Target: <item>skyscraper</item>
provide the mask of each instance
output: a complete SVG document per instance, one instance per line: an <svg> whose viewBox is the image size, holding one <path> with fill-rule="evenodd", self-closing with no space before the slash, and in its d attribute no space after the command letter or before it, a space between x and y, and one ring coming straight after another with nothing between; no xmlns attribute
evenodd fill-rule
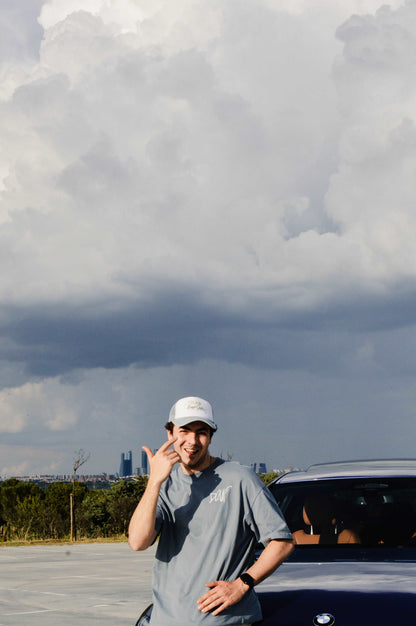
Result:
<svg viewBox="0 0 416 626"><path fill-rule="evenodd" d="M146 452L143 450L142 449L141 456L141 472L143 475L147 475L148 473L148 460Z"/></svg>
<svg viewBox="0 0 416 626"><path fill-rule="evenodd" d="M263 462L253 462L255 463L251 463L251 467L254 472L258 474L266 474L267 472L267 468L265 463Z"/></svg>
<svg viewBox="0 0 416 626"><path fill-rule="evenodd" d="M129 451L127 454L123 453L121 454L121 458L119 475L123 477L130 476L132 475L132 451Z"/></svg>

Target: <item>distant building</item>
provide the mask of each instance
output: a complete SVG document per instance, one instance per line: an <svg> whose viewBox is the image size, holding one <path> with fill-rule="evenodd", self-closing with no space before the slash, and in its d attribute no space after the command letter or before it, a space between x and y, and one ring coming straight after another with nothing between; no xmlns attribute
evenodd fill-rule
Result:
<svg viewBox="0 0 416 626"><path fill-rule="evenodd" d="M255 462L250 464L253 471L257 474L266 474L267 472L267 470L266 463L262 462Z"/></svg>
<svg viewBox="0 0 416 626"><path fill-rule="evenodd" d="M148 458L146 453L143 449L141 452L141 468L143 476L148 474Z"/></svg>
<svg viewBox="0 0 416 626"><path fill-rule="evenodd" d="M123 453L121 454L121 458L119 475L122 477L131 476L133 472L132 465L132 451L129 451L127 454Z"/></svg>
<svg viewBox="0 0 416 626"><path fill-rule="evenodd" d="M149 474L149 469L148 458L146 453L143 449L141 455L141 466L136 468L136 472L138 475L145 476Z"/></svg>

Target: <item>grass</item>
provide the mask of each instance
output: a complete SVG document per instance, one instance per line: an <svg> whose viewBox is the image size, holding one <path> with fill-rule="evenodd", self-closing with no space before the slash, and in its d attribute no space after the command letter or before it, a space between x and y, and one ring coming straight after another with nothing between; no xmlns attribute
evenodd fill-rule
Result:
<svg viewBox="0 0 416 626"><path fill-rule="evenodd" d="M6 546L10 547L36 545L73 545L80 544L103 543L122 543L127 542L127 537L121 535L108 538L103 537L101 538L83 538L72 541L69 539L55 539L21 540L16 540L0 541L0 548Z"/></svg>

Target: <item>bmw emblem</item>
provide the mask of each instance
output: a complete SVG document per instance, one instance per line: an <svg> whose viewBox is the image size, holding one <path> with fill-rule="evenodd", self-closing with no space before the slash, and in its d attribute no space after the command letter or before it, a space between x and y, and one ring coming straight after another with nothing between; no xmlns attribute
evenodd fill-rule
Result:
<svg viewBox="0 0 416 626"><path fill-rule="evenodd" d="M313 620L313 624L316 626L331 626L336 623L335 622L335 618L331 614L327 613L323 613L316 615Z"/></svg>

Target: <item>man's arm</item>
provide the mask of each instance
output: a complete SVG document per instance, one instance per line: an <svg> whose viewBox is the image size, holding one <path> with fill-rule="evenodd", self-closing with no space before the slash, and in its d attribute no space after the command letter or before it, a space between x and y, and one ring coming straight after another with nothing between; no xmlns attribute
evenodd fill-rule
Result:
<svg viewBox="0 0 416 626"><path fill-rule="evenodd" d="M223 611L227 607L238 603L249 589L249 586L243 583L239 577L236 581L214 581L205 585L211 589L206 593L197 601L199 610L203 613L211 611L213 615L217 615ZM256 562L246 571L254 580L256 585L265 579L280 566L283 561L288 557L294 548L293 540L271 540L261 554Z"/></svg>
<svg viewBox="0 0 416 626"><path fill-rule="evenodd" d="M144 493L132 516L129 526L129 537L128 542L130 547L134 550L146 550L154 541L157 535L155 528L157 503L161 486L170 474L173 466L179 460L179 456L173 449L169 450L169 448L177 438L172 438L163 444L154 456L150 449L143 445L149 460L150 470L149 480Z"/></svg>

